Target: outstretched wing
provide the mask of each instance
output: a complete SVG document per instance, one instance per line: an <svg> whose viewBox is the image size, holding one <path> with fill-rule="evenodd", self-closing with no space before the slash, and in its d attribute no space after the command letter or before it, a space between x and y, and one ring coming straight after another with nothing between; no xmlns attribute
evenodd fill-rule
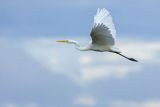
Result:
<svg viewBox="0 0 160 107"><path fill-rule="evenodd" d="M115 45L115 41L116 33L115 27L113 23L112 18L109 12L104 8L103 9L99 9L98 8L97 13L94 17L94 22L92 30L90 35L91 35L92 40L92 44L103 45L107 45L111 46Z"/></svg>

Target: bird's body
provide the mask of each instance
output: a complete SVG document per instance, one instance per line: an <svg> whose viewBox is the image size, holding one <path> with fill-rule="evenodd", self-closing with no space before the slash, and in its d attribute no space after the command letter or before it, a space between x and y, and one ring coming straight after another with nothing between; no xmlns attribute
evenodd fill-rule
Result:
<svg viewBox="0 0 160 107"><path fill-rule="evenodd" d="M115 43L116 41L116 34L117 36L116 32L115 27L113 23L112 18L109 12L104 8L103 9L99 9L98 8L97 13L94 17L94 21L92 29L90 34L92 41L90 42L89 43L86 47L81 47L78 42L77 42L73 40L60 40L56 42L61 42L65 43L74 44L76 48L77 49L81 51L90 51L88 50L103 52L110 52L118 54L132 61L136 61L136 62L138 61L132 58L129 58L121 54L120 50L117 48Z"/></svg>

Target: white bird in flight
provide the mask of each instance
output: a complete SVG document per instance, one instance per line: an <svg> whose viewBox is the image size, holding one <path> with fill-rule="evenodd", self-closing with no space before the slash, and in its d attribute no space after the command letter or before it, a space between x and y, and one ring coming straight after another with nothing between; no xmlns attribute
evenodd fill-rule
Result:
<svg viewBox="0 0 160 107"><path fill-rule="evenodd" d="M105 52L105 51L115 53L131 61L139 62L133 58L130 58L121 54L121 51L115 46L116 32L115 27L113 23L112 18L110 14L105 8L101 9L98 8L97 13L94 17L94 21L92 29L90 35L92 40L87 46L83 47L81 47L77 41L71 40L58 40L57 42L67 43L70 44L74 44L76 48L77 49L81 51L90 51L90 50L94 51Z"/></svg>

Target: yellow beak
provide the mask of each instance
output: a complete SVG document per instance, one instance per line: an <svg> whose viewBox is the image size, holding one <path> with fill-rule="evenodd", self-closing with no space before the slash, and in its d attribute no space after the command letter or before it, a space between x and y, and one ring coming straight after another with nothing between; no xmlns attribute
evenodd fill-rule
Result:
<svg viewBox="0 0 160 107"><path fill-rule="evenodd" d="M55 42L67 43L69 41L67 40L59 40Z"/></svg>

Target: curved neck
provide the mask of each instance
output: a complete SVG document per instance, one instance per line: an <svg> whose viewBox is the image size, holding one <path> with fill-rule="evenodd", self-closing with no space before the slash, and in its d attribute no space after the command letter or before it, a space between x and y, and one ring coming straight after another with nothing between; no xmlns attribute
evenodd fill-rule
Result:
<svg viewBox="0 0 160 107"><path fill-rule="evenodd" d="M70 43L75 45L75 48L81 51L88 51L89 49L89 47L81 47L78 42L74 41L70 41Z"/></svg>

